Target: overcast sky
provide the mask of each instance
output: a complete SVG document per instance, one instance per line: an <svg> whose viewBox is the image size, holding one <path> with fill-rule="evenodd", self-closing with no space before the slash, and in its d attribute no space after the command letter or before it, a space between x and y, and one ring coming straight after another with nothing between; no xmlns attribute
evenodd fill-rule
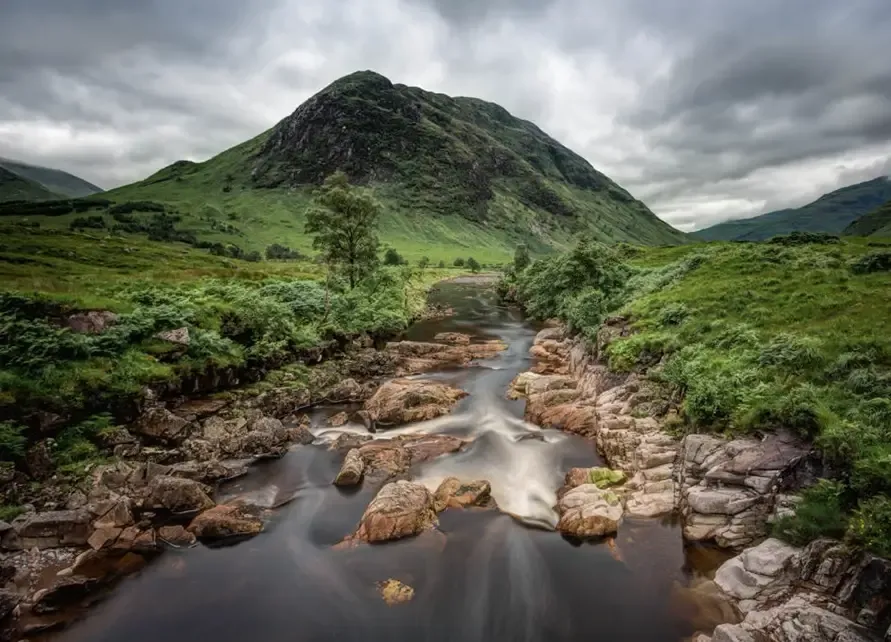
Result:
<svg viewBox="0 0 891 642"><path fill-rule="evenodd" d="M891 0L257 0L0 0L0 155L61 168L107 188L137 180L178 159L203 160L270 127L315 92L344 74L370 68L393 80L444 93L484 97L537 124L643 200L662 218L684 230L807 202L830 189L891 172Z"/></svg>

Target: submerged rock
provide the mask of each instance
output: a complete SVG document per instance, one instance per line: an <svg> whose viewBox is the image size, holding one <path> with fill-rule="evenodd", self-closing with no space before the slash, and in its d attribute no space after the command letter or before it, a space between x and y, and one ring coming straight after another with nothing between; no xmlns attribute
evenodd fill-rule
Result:
<svg viewBox="0 0 891 642"><path fill-rule="evenodd" d="M412 600L414 596L414 588L392 578L377 583L377 589L382 599L387 605L392 606L408 602Z"/></svg>
<svg viewBox="0 0 891 642"><path fill-rule="evenodd" d="M557 525L557 530L565 534L581 538L599 537L616 533L623 517L623 506L620 498L611 491L602 489L593 484L588 483L579 486L569 491L559 500L557 508L560 518Z"/></svg>
<svg viewBox="0 0 891 642"><path fill-rule="evenodd" d="M176 525L174 526L165 526L158 529L158 538L170 545L176 547L188 547L194 545L196 541L196 536L181 526Z"/></svg>
<svg viewBox="0 0 891 642"><path fill-rule="evenodd" d="M363 407L377 427L384 427L429 420L448 414L459 400L468 394L459 389L438 381L399 379L385 383Z"/></svg>
<svg viewBox="0 0 891 642"><path fill-rule="evenodd" d="M359 527L352 539L367 542L381 542L415 536L438 525L432 494L421 484L404 481L398 481L384 485L366 509L360 521Z"/></svg>
<svg viewBox="0 0 891 642"><path fill-rule="evenodd" d="M434 494L434 506L436 511L440 512L448 508L482 507L487 508L496 507L495 502L491 495L491 484L486 480L480 480L464 482L454 477L450 477L442 481Z"/></svg>
<svg viewBox="0 0 891 642"><path fill-rule="evenodd" d="M359 450L354 448L349 451L340 470L333 483L338 486L351 486L358 485L361 481L364 473L365 465Z"/></svg>

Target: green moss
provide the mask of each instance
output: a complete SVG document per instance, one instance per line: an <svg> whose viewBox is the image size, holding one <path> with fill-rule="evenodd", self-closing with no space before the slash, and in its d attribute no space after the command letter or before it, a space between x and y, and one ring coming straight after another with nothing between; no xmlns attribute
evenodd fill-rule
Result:
<svg viewBox="0 0 891 642"><path fill-rule="evenodd" d="M20 515L24 513L24 508L16 505L0 505L0 521L10 522Z"/></svg>
<svg viewBox="0 0 891 642"><path fill-rule="evenodd" d="M624 483L626 479L625 473L620 470L612 470L607 468L595 467L588 470L588 483L591 483L603 489Z"/></svg>

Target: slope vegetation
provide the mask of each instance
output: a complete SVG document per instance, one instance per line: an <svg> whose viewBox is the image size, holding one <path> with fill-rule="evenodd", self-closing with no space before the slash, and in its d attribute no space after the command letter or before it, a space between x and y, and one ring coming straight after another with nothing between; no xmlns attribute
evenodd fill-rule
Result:
<svg viewBox="0 0 891 642"><path fill-rule="evenodd" d="M693 237L706 241L723 240L752 241L765 240L774 236L796 232L820 232L840 234L854 221L891 199L891 181L886 177L880 177L869 181L845 187L822 196L815 201L800 208L780 210L752 218L723 223L692 233Z"/></svg>
<svg viewBox="0 0 891 642"><path fill-rule="evenodd" d="M891 237L891 199L878 208L858 219L844 230L845 235L860 236Z"/></svg>
<svg viewBox="0 0 891 642"><path fill-rule="evenodd" d="M48 190L40 184L17 175L0 166L0 202L11 201L34 201L55 199L61 196Z"/></svg>

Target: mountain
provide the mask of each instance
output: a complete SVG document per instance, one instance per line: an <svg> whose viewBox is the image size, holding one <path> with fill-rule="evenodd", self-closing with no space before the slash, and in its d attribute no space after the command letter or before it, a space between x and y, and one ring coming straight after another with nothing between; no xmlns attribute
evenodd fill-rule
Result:
<svg viewBox="0 0 891 642"><path fill-rule="evenodd" d="M102 191L102 189L78 177L61 170L38 166L0 157L0 167L22 178L40 185L54 195L49 198L69 197L74 198L88 196Z"/></svg>
<svg viewBox="0 0 891 642"><path fill-rule="evenodd" d="M0 202L9 201L17 201L21 200L28 201L49 200L62 197L46 189L43 185L18 175L0 166Z"/></svg>
<svg viewBox="0 0 891 642"><path fill-rule="evenodd" d="M692 233L693 237L707 241L720 240L757 241L797 231L820 232L840 234L852 223L891 198L891 181L886 177L880 177L872 180L842 188L824 195L815 201L800 208L779 210L752 218L723 223Z"/></svg>
<svg viewBox="0 0 891 642"><path fill-rule="evenodd" d="M860 236L872 236L891 237L891 199L880 207L861 217L855 221L844 230L845 235Z"/></svg>
<svg viewBox="0 0 891 642"><path fill-rule="evenodd" d="M358 72L337 80L304 103L272 129L205 162L178 161L145 180L102 195L115 201L157 201L174 206L182 217L181 226L203 239L235 242L247 249L262 249L270 243L286 243L293 247L310 247L302 232L304 216L314 188L336 169L346 172L352 182L369 187L385 209L381 236L410 257L438 248L447 254L475 251L506 258L517 243L526 242L536 252L567 246L575 233L590 232L605 241L625 241L641 244L679 244L687 237L656 217L644 204L533 124L515 117L498 105L473 98L454 98L391 82L375 72Z"/></svg>

